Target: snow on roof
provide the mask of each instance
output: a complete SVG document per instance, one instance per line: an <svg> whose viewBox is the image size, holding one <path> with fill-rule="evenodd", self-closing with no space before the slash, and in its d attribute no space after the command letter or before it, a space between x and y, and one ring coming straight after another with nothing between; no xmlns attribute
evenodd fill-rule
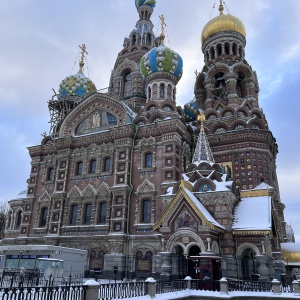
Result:
<svg viewBox="0 0 300 300"><path fill-rule="evenodd" d="M271 230L271 198L267 196L262 196L259 197L242 198L240 203L237 206L234 215L234 220L232 228L234 230Z"/></svg>
<svg viewBox="0 0 300 300"><path fill-rule="evenodd" d="M281 243L281 248L283 251L292 252L299 252L300 254L300 243Z"/></svg>
<svg viewBox="0 0 300 300"><path fill-rule="evenodd" d="M224 191L229 191L227 190L231 191L231 189L233 181L226 181L218 182L217 180L213 180L214 184L215 182L216 188L215 192Z"/></svg>
<svg viewBox="0 0 300 300"><path fill-rule="evenodd" d="M187 189L185 188L183 188L186 193L189 197L192 202L193 200L193 202L202 214L206 219L207 221L216 226L225 230L226 230L226 228L219 224L211 215L206 209L203 205L198 198L196 198L194 194Z"/></svg>
<svg viewBox="0 0 300 300"><path fill-rule="evenodd" d="M260 190L271 189L272 191L273 187L264 182L261 182L259 185L254 188L254 190Z"/></svg>
<svg viewBox="0 0 300 300"><path fill-rule="evenodd" d="M167 195L173 195L173 187L168 187L166 194Z"/></svg>

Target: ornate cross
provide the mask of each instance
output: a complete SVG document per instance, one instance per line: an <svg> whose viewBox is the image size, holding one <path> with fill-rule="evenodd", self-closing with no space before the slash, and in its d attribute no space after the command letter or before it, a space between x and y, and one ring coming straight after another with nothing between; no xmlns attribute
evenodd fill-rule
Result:
<svg viewBox="0 0 300 300"><path fill-rule="evenodd" d="M161 30L162 32L160 38L161 36L161 44L164 45L165 32L165 28L167 25L166 26L164 15L160 15L162 16L159 16L161 23Z"/></svg>
<svg viewBox="0 0 300 300"><path fill-rule="evenodd" d="M80 72L82 72L82 69L84 65L85 54L88 55L88 52L86 50L86 46L87 45L83 44L81 46L79 45L80 50L81 48L81 59L79 64L80 68Z"/></svg>

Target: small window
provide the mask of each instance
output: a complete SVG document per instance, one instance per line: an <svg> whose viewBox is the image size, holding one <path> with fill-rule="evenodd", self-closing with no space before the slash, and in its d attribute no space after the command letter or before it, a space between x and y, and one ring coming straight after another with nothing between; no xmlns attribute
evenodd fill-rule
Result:
<svg viewBox="0 0 300 300"><path fill-rule="evenodd" d="M152 153L146 153L145 155L145 159L144 166L145 168L149 168L152 167Z"/></svg>
<svg viewBox="0 0 300 300"><path fill-rule="evenodd" d="M94 174L96 173L96 160L91 160L90 163L89 173Z"/></svg>
<svg viewBox="0 0 300 300"><path fill-rule="evenodd" d="M83 162L78 162L76 166L76 175L80 176L81 174L82 176L83 166Z"/></svg>
<svg viewBox="0 0 300 300"><path fill-rule="evenodd" d="M144 200L143 203L142 218L142 222L148 223L150 222L151 210L151 201L149 200Z"/></svg>
<svg viewBox="0 0 300 300"><path fill-rule="evenodd" d="M104 165L103 170L104 172L108 172L110 171L111 163L111 159L109 158L105 158L104 161Z"/></svg>
<svg viewBox="0 0 300 300"><path fill-rule="evenodd" d="M45 227L47 222L48 210L47 206L46 208L45 206L42 210L41 218L40 222L40 226L43 227Z"/></svg>
<svg viewBox="0 0 300 300"><path fill-rule="evenodd" d="M104 202L100 204L99 220L99 224L105 224L106 222L107 205L107 204L108 203Z"/></svg>
<svg viewBox="0 0 300 300"><path fill-rule="evenodd" d="M47 180L53 180L54 178L54 168L52 167L48 169L47 176Z"/></svg>
<svg viewBox="0 0 300 300"><path fill-rule="evenodd" d="M164 98L165 96L165 85L164 84L160 84L160 98Z"/></svg>
<svg viewBox="0 0 300 300"><path fill-rule="evenodd" d="M91 224L92 208L92 204L86 204L85 208L84 223L85 225L89 225Z"/></svg>
<svg viewBox="0 0 300 300"><path fill-rule="evenodd" d="M73 205L72 207L72 211L70 221L70 225L76 225L78 210L78 205Z"/></svg>

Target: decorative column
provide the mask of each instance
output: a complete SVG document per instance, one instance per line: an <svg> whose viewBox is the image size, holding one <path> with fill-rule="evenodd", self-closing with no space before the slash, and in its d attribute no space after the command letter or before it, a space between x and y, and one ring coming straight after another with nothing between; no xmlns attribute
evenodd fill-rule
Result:
<svg viewBox="0 0 300 300"><path fill-rule="evenodd" d="M159 252L159 253L161 256L162 260L161 269L162 273L160 274L160 278L163 280L170 280L172 268L171 263L171 253L169 252Z"/></svg>
<svg viewBox="0 0 300 300"><path fill-rule="evenodd" d="M258 260L259 264L258 271L259 276L260 274L259 281L269 281L269 274L270 272L266 264L269 258L267 256L263 255L258 255L254 257Z"/></svg>
<svg viewBox="0 0 300 300"><path fill-rule="evenodd" d="M231 72L226 75L225 75L227 90L228 96L227 94L228 102L228 106L235 108L239 105L236 87L238 75L233 72Z"/></svg>
<svg viewBox="0 0 300 300"><path fill-rule="evenodd" d="M206 98L205 105L204 109L212 108L212 90L211 92L212 84L212 79L210 78L206 78L208 79L205 79Z"/></svg>

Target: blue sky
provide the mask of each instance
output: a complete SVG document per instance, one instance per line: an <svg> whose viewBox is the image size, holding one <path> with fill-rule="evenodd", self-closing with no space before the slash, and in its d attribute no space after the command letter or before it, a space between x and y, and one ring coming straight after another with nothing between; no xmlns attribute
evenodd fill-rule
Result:
<svg viewBox="0 0 300 300"><path fill-rule="evenodd" d="M9 200L26 188L26 181L29 176L30 162L27 147L40 143L42 132L49 132L49 123L50 118L47 105L53 94L52 88L57 91L60 82L67 76L78 71L78 64L74 65L79 49L79 44L85 43L89 54L85 74L90 77L99 89L107 87L112 69L118 53L122 48L124 38L134 29L138 17L133 0L89 0L85 1L73 0L53 0L49 1L31 0L0 0L0 38L1 42L0 53L0 159L2 170L0 174L1 200ZM296 239L300 243L300 203L298 195L298 189L300 185L300 168L298 114L300 104L298 98L300 83L300 20L298 16L300 9L300 0L280 0L227 0L226 5L230 13L240 18L246 27L247 33L246 59L257 73L260 85L260 96L259 101L279 146L279 153L277 157L277 173L281 195L281 201L286 205L285 214L286 223L293 225ZM203 59L200 38L202 29L209 20L215 0L158 0L152 19L155 33L159 33L159 15L164 14L166 21L169 46L182 56L184 63L184 74L178 86L177 103L182 106L193 98L194 71L203 69ZM212 16L217 16L218 0Z"/></svg>

